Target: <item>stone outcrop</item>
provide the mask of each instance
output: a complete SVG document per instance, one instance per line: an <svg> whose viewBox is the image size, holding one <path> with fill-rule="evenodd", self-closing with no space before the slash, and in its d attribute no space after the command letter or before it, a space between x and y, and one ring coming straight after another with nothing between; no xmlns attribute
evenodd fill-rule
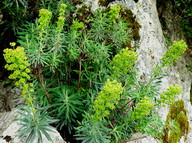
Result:
<svg viewBox="0 0 192 143"><path fill-rule="evenodd" d="M25 143L26 139L27 138L20 139L18 138L19 134L18 130L20 127L20 126L17 121L13 121L13 119L17 118L19 115L15 109L14 108L18 106L24 105L24 101L21 97L21 90L17 88L14 88L10 85L5 82L7 81L2 81L4 82L0 82L0 143ZM51 137L53 141L53 142L48 141L45 137L44 135L43 137L43 141L46 143L65 143L65 142L57 131L55 129L55 132L49 132L49 134ZM36 143L38 141L34 142Z"/></svg>
<svg viewBox="0 0 192 143"><path fill-rule="evenodd" d="M17 112L17 110L15 110L8 112L0 113L0 143L25 143L26 139L25 138L21 139L18 138L19 134L18 130L20 127L18 123L18 121L14 121L12 120L16 118L20 115ZM65 142L60 135L55 129L54 132L48 132L48 133L52 139L52 142L47 140L45 137L44 135L43 137L43 141L46 143L65 143ZM37 139L36 141L33 143L37 143Z"/></svg>
<svg viewBox="0 0 192 143"><path fill-rule="evenodd" d="M155 65L159 64L160 60L166 51L167 47L166 42L167 40L163 33L162 26L159 19L159 15L156 4L156 0L117 0L110 3L109 6L117 3L122 5L126 8L131 10L134 14L141 27L139 32L141 37L138 44L137 48L137 52L139 53L137 66L139 67L140 71L140 75L148 75L152 69ZM164 77L161 89L163 91L168 88L169 85L175 84L179 84L183 89L183 93L178 98L184 100L185 108L188 112L187 113L190 125L192 128L192 107L190 101L190 95L192 79L192 75L191 71L187 67L188 65L192 65L192 60L188 54L184 54L177 62L175 62L173 67L165 69L165 73L168 75L165 79ZM161 13L164 18L167 17L167 21L166 22L170 27L168 34L170 34L170 41L180 40L184 37L178 33L177 25L172 25L178 23L177 19L172 18L174 15L170 13L169 7L169 3L166 3L167 8L165 13ZM153 137L147 137L143 138L144 135L138 133L133 135L131 143L153 143L157 142ZM159 113L165 121L168 111L169 113L169 107L163 107L165 108L159 109ZM192 132L191 130L186 141L184 138L181 138L180 143L191 143L192 139ZM92 7L98 7L98 4L92 2ZM138 140L133 140L136 138L142 138Z"/></svg>
<svg viewBox="0 0 192 143"><path fill-rule="evenodd" d="M140 0L136 3L135 1L131 0L126 0L127 3L131 2L132 4L133 5L129 6L125 2L125 6L128 6L126 7L132 10L132 11L136 16L136 18L141 26L140 33L141 38L138 45L137 50L138 54L139 52L138 63L137 65L140 69L140 73L142 76L142 73L149 74L154 65L158 64L159 63L162 56L166 51L167 49L165 39L159 19L157 10L156 5L156 0ZM192 78L192 74L187 67L187 66L192 64L191 63L192 59L186 54L184 54L174 65L173 67L165 69L165 72L168 76L163 79L163 81L161 89L162 91L168 88L168 86L174 84L179 84L183 89L183 93L178 98L184 100L185 104L185 108L189 112L187 113L189 121L191 127L192 125L192 121L191 123L192 115L192 107L190 101L190 94ZM139 143L155 143L154 139L150 137L146 137L148 138L138 140L132 142ZM166 108L159 109L159 114L163 117L164 121L169 110L169 107L164 107ZM189 132L187 140L184 140L184 138L181 138L180 143L190 143L192 140L192 131ZM175 39L172 35L171 40L178 40L181 36L175 37ZM174 33L176 32L174 31L169 31ZM140 137L142 136L138 136L136 137Z"/></svg>
<svg viewBox="0 0 192 143"><path fill-rule="evenodd" d="M6 84L6 80L2 82L0 82L0 112L9 111L11 111L11 109L16 107L20 105L23 105L24 103L23 99L21 97L21 90L17 88L13 88L12 86L7 83Z"/></svg>

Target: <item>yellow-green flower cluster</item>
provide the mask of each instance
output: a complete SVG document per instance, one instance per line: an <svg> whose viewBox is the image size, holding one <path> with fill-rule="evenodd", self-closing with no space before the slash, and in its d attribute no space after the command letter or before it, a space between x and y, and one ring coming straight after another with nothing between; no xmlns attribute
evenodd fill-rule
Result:
<svg viewBox="0 0 192 143"><path fill-rule="evenodd" d="M132 69L136 62L137 58L137 53L128 49L127 47L126 49L122 49L122 50L119 54L115 55L115 56L110 64L110 66L112 70L112 75L110 76L117 78L118 78L124 75L128 74L128 72Z"/></svg>
<svg viewBox="0 0 192 143"><path fill-rule="evenodd" d="M31 93L35 92L34 91L33 87L32 89L33 85L32 83L22 83L24 84L20 87L22 90L22 97L26 99L26 103L31 102L32 98L31 100Z"/></svg>
<svg viewBox="0 0 192 143"><path fill-rule="evenodd" d="M118 102L120 99L120 95L121 95L123 91L123 87L122 87L121 83L119 83L115 80L112 81L108 80L105 82L105 86L103 87L101 92L99 92L98 96L95 101L93 106L95 113L93 117L96 119L100 120L105 117L106 117L110 114L109 111L109 110L113 110L118 103Z"/></svg>
<svg viewBox="0 0 192 143"><path fill-rule="evenodd" d="M27 60L26 55L24 51L24 48L19 46L15 49L5 49L4 52L6 54L2 54L4 55L4 59L6 60L7 64L5 66L6 69L14 72L8 77L11 79L17 79L19 80L15 82L16 87L17 86L25 82L30 79L29 72L30 74L29 64L26 60L26 58Z"/></svg>
<svg viewBox="0 0 192 143"><path fill-rule="evenodd" d="M112 21L114 21L119 18L119 14L122 7L121 5L117 4L110 6L109 17L110 17Z"/></svg>
<svg viewBox="0 0 192 143"><path fill-rule="evenodd" d="M46 9L42 9L40 10L39 11L39 16L38 23L39 21L38 30L40 31L39 35L42 36L43 36L43 35L48 27L52 16L52 13Z"/></svg>
<svg viewBox="0 0 192 143"><path fill-rule="evenodd" d="M6 54L3 54L4 58L7 63L5 66L6 69L13 72L14 73L10 74L9 79L14 79L16 80L15 85L20 87L22 90L22 94L23 98L27 95L28 97L30 87L34 86L30 83L29 85L27 82L31 78L29 74L32 71L29 68L29 63L27 62L27 58L23 47L18 46L16 49L5 49L4 52ZM10 43L11 46L15 45L15 43Z"/></svg>
<svg viewBox="0 0 192 143"><path fill-rule="evenodd" d="M85 29L83 22L78 22L78 20L73 20L72 24L70 28L72 30Z"/></svg>
<svg viewBox="0 0 192 143"><path fill-rule="evenodd" d="M187 47L187 44L182 40L180 41L176 41L178 42L174 41L172 45L172 46L169 47L169 49L165 54L162 59L162 67L168 66L172 66L173 62L177 60L180 56L182 54L186 51Z"/></svg>
<svg viewBox="0 0 192 143"><path fill-rule="evenodd" d="M63 4L60 4L59 7L59 15L57 23L57 27L59 34L63 29L63 27L65 19L64 16L67 5Z"/></svg>
<svg viewBox="0 0 192 143"><path fill-rule="evenodd" d="M63 27L65 19L64 17L59 16L58 19L57 24L57 28L59 34L63 29Z"/></svg>
<svg viewBox="0 0 192 143"><path fill-rule="evenodd" d="M31 78L29 74L30 74L31 70L29 68L29 63L25 60L27 60L26 54L23 47L18 46L16 49L5 49L4 52L6 54L3 54L5 61L6 59L7 64L5 66L6 69L13 72L14 73L10 74L9 79L14 79L16 80L15 85L20 87L22 90L22 95L24 99L27 95L27 99L29 98L28 96L29 92L32 92L32 89L29 88L33 86L31 83L29 84L26 82ZM14 43L10 43L11 45L15 45Z"/></svg>
<svg viewBox="0 0 192 143"><path fill-rule="evenodd" d="M59 5L59 16L64 16L66 8L67 8L67 5L62 3Z"/></svg>
<svg viewBox="0 0 192 143"><path fill-rule="evenodd" d="M14 47L16 44L15 42L10 42L10 46Z"/></svg>
<svg viewBox="0 0 192 143"><path fill-rule="evenodd" d="M141 119L144 117L142 116L147 116L151 111L154 107L154 104L152 100L147 97L143 97L145 98L141 100L137 105L138 106L134 108L134 112L133 110L130 115L131 117L130 119L132 120Z"/></svg>
<svg viewBox="0 0 192 143"><path fill-rule="evenodd" d="M172 103L176 98L177 96L175 95L178 95L182 93L182 88L177 84L173 85L170 85L168 89L161 94L160 95L160 99L156 100L160 103L169 104L173 104Z"/></svg>

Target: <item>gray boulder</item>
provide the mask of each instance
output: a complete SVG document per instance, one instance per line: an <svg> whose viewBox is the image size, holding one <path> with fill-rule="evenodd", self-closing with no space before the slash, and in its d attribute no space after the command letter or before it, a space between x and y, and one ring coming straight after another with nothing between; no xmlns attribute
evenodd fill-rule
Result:
<svg viewBox="0 0 192 143"><path fill-rule="evenodd" d="M19 126L18 121L14 121L12 120L16 118L20 115L17 112L17 110L15 110L8 112L0 113L0 143L5 143L9 142L10 143L24 143L26 142L26 138L20 139L18 137L19 134L18 129L20 128L20 124ZM54 131L56 132L48 132L48 133L52 139L52 141L48 141L44 135L43 138L44 143L66 143L62 138L59 133L55 130ZM33 143L37 143L37 139L36 141Z"/></svg>

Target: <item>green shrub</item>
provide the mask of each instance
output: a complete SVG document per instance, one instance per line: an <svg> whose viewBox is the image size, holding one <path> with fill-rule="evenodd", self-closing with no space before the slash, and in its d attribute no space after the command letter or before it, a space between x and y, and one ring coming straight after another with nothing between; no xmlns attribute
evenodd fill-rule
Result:
<svg viewBox="0 0 192 143"><path fill-rule="evenodd" d="M108 12L100 9L93 12L89 12L89 15L82 20L78 19L75 14L71 21L67 21L67 13L70 14L66 5L59 2L57 12L53 13L49 10L45 9L41 9L39 13L39 19L33 24L26 26L29 29L24 29L19 34L19 42L24 48L21 53L8 52L8 57L6 51L16 51L19 49L11 50L5 50L5 59L9 65L13 57L23 54L21 57L22 62L16 60L16 64L21 64L26 63L23 68L13 69L13 75L16 70L29 74L30 70L25 71L30 65L31 69L30 79L33 83L32 87L29 86L28 76L24 75L19 76L16 78L26 78L22 93L28 95L28 107L25 112L32 111L33 114L27 114L22 118L18 119L24 122L23 125L29 122L29 126L24 126L20 129L22 137L26 135L31 142L38 136L40 143L42 134L50 139L47 133L51 118L59 119L54 125L60 129L65 129L71 136L75 134L76 139L85 142L91 142L95 143L104 142L121 142L129 139L130 135L138 131L155 137L160 136L163 129L163 122L160 117L156 113L160 103L166 103L169 99L171 103L175 98L167 98L170 96L182 93L179 87L171 87L166 91L161 94L159 89L163 75L162 69L167 66L171 66L187 48L184 41L175 42L163 57L159 66L154 67L151 75L143 75L145 78L140 78L138 73L139 69L135 67L138 54L130 47L124 48L130 41L131 37L129 24L122 20L122 7L118 5L112 6ZM158 95L162 96L159 102L155 102ZM41 121L45 119L47 126ZM5 66L9 69L11 66ZM38 108L42 109L39 112ZM44 115L45 111L48 114ZM155 125L150 124L155 122Z"/></svg>

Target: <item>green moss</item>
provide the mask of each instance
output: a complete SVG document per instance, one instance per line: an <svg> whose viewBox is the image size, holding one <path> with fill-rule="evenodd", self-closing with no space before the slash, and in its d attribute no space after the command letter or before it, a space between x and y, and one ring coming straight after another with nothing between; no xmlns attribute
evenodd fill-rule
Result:
<svg viewBox="0 0 192 143"><path fill-rule="evenodd" d="M92 19L90 18L94 15L93 14L90 9L91 8L86 5L83 5L81 8L77 9L76 15L74 19L76 19L80 22L83 22L89 29L89 20L87 19Z"/></svg>
<svg viewBox="0 0 192 143"><path fill-rule="evenodd" d="M116 0L99 0L99 6L108 6L109 3L114 1Z"/></svg>
<svg viewBox="0 0 192 143"><path fill-rule="evenodd" d="M78 5L83 3L83 1L81 0L72 0L70 1L74 4L72 5Z"/></svg>
<svg viewBox="0 0 192 143"><path fill-rule="evenodd" d="M131 10L125 9L121 9L121 12L120 13L122 18L128 23L129 23L129 28L133 29L132 30L132 33L131 33L133 36L133 38L135 41L140 39L139 30L141 27L141 26L136 20L136 15L135 17Z"/></svg>
<svg viewBox="0 0 192 143"><path fill-rule="evenodd" d="M184 107L184 102L183 100L179 100L179 101L173 103L170 108L169 112L167 116L164 135L162 138L163 143L175 143L179 142L182 136L184 136L186 140L187 135L189 132L190 127L189 126L188 118L186 114L186 109ZM175 130L171 129L171 125L170 125L172 120L174 120L174 124Z"/></svg>

